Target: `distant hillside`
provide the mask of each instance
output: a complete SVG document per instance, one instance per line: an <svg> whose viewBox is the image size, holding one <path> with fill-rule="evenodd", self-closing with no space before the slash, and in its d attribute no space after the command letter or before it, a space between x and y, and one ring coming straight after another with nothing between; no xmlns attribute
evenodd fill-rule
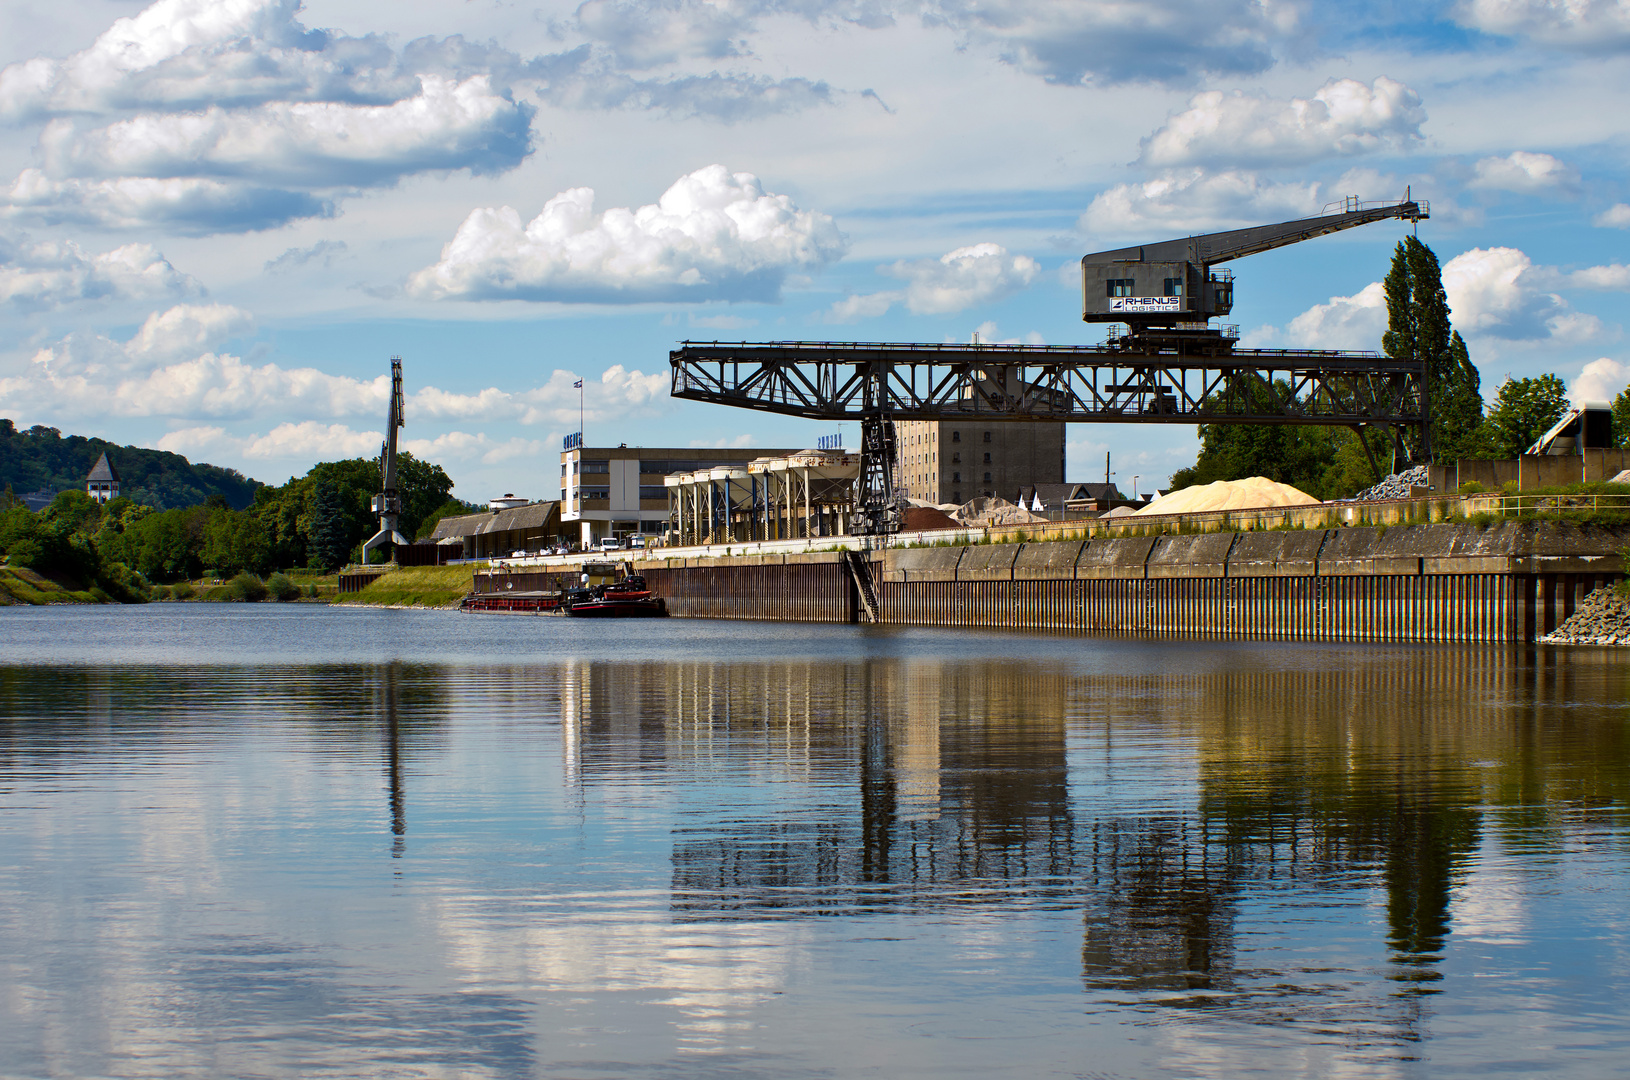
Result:
<svg viewBox="0 0 1630 1080"><path fill-rule="evenodd" d="M106 452L121 480L121 493L136 502L162 509L182 508L203 503L213 494L220 494L232 508L243 509L252 504L259 483L233 470L206 464L194 465L177 453L112 444L103 439L61 435L59 429L38 426L19 432L10 419L0 419L0 491L8 484L16 495L23 496L45 489L55 492L71 489L84 490L87 475L101 453Z"/></svg>

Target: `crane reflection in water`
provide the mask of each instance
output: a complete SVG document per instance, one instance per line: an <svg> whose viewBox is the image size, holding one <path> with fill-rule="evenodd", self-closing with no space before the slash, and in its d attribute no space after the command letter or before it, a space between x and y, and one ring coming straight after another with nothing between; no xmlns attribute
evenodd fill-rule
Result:
<svg viewBox="0 0 1630 1080"><path fill-rule="evenodd" d="M1439 978L1458 884L1479 854L1491 791L1537 769L1590 777L1561 750L1550 761L1542 741L1511 739L1535 721L1531 707L1490 709L1486 694L1524 700L1511 681L1537 676L1505 652L1457 651L1433 665L1356 664L1344 667L1117 675L1005 662L890 659L847 661L579 664L566 671L561 696L575 781L588 786L643 774L708 793L726 782L764 790L722 813L699 813L673 832L672 912L678 920L787 918L1026 906L1079 908L1083 913L1082 980L1087 989L1271 1021L1356 1008L1349 1025L1380 1024L1396 1041L1414 1040L1423 1000ZM1373 943L1395 1003L1332 999L1340 972L1293 985L1241 944L1242 910L1267 903L1306 904L1311 895L1337 910L1382 909L1385 941ZM1156 774L1150 750L1177 744L1192 748L1193 782Z"/></svg>

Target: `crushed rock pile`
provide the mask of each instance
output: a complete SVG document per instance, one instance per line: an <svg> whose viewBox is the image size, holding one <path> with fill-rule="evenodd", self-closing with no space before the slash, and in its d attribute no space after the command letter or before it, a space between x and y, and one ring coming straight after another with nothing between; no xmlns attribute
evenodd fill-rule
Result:
<svg viewBox="0 0 1630 1080"><path fill-rule="evenodd" d="M1186 488L1156 499L1136 512L1140 516L1206 512L1211 511L1311 505L1319 504L1319 500L1293 487L1258 476L1236 481L1222 481Z"/></svg>
<svg viewBox="0 0 1630 1080"><path fill-rule="evenodd" d="M1588 595L1573 615L1554 631L1540 639L1544 643L1561 644L1630 645L1630 600L1620 595L1613 586L1598 587Z"/></svg>
<svg viewBox="0 0 1630 1080"><path fill-rule="evenodd" d="M1355 501L1370 501L1409 498L1413 493L1413 488L1427 486L1429 482L1429 474L1427 466L1423 465L1389 475L1375 485L1353 496Z"/></svg>

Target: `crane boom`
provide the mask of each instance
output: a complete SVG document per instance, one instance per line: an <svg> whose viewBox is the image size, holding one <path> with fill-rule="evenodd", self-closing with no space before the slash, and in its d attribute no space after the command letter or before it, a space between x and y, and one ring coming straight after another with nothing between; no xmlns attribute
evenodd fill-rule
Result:
<svg viewBox="0 0 1630 1080"><path fill-rule="evenodd" d="M1221 263L1382 220L1399 219L1415 222L1429 217L1429 205L1406 198L1400 202L1366 206L1353 199L1344 200L1342 211L1303 219L1175 239L1093 253L1082 258L1083 320L1090 322L1124 322L1134 327L1169 326L1179 322L1198 322L1230 313L1233 302L1233 276L1228 270L1213 272L1211 268Z"/></svg>

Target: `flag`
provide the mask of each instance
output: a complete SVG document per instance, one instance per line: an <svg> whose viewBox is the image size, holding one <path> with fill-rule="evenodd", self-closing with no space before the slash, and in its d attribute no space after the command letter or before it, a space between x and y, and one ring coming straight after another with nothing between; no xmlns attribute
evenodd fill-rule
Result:
<svg viewBox="0 0 1630 1080"><path fill-rule="evenodd" d="M574 388L578 388L580 389L584 386L583 380L580 379L574 382Z"/></svg>

